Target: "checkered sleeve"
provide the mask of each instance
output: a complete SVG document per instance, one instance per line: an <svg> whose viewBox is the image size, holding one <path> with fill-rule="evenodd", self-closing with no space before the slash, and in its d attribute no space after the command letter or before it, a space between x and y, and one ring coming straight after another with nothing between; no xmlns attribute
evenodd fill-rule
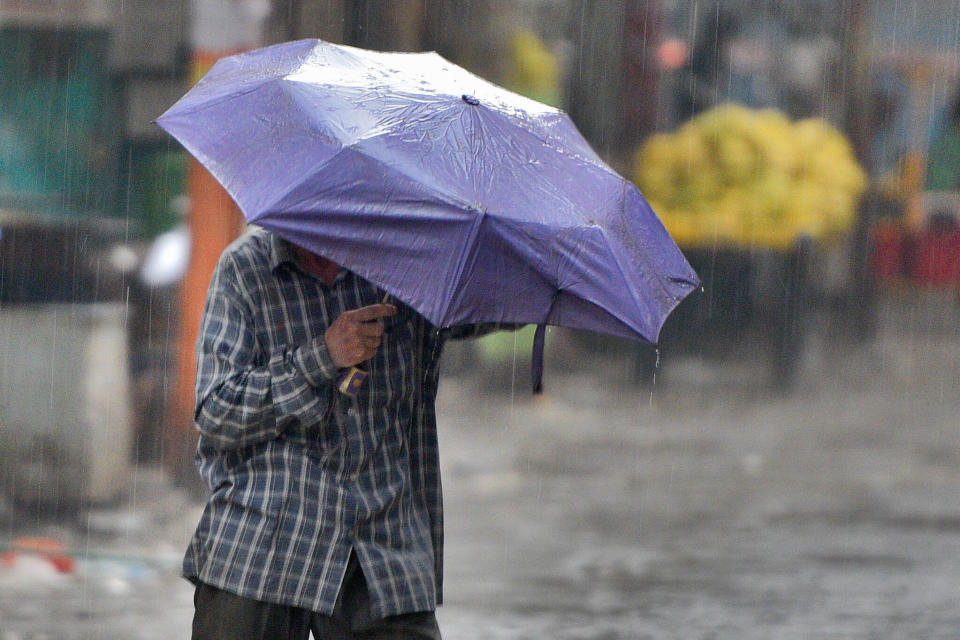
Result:
<svg viewBox="0 0 960 640"><path fill-rule="evenodd" d="M328 384L338 376L339 369L333 362L328 351L324 336L321 336L298 348L294 353L294 361L309 382L316 387Z"/></svg>
<svg viewBox="0 0 960 640"><path fill-rule="evenodd" d="M331 400L332 386L320 384L312 368L303 369L305 356L295 349L268 354L263 354L252 325L252 314L238 287L237 267L229 260L221 260L213 276L202 318L198 341L196 426L203 436L207 446L223 450L237 449L276 438L289 429L311 428L324 419ZM318 362L323 356L314 349L312 357Z"/></svg>

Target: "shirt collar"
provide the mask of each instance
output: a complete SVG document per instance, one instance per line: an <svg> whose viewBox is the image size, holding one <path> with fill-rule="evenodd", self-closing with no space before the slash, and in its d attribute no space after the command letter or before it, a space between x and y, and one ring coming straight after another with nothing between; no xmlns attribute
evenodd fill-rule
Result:
<svg viewBox="0 0 960 640"><path fill-rule="evenodd" d="M293 267L302 271L297 259L295 248L291 243L273 233L267 232L270 239L270 244L269 257L271 270L275 271L284 264L288 264ZM341 280L348 271L341 266L334 282Z"/></svg>
<svg viewBox="0 0 960 640"><path fill-rule="evenodd" d="M290 243L275 234L270 233L270 266L272 270L275 270L285 263L296 265L296 257L293 248Z"/></svg>

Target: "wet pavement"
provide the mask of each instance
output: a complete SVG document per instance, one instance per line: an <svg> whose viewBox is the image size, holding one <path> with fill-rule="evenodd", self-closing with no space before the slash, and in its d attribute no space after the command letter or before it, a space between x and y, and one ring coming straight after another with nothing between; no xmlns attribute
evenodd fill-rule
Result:
<svg viewBox="0 0 960 640"><path fill-rule="evenodd" d="M438 615L447 639L587 638L591 639L960 638L960 328L960 311L956 299L882 305L877 339L858 347L836 344L827 321L811 336L796 389L785 395L764 391L762 367L750 358L720 364L679 357L665 363L652 387L633 387L623 379L631 366L626 352L600 357L585 349L547 350L546 395L535 399L510 370L447 376L439 403L446 503L446 603ZM80 553L74 571L66 574L24 554L0 564L0 639L189 638L192 589L175 575L180 552L200 513L198 500L170 486L158 469L143 466L125 503L83 514L76 522L52 523L0 513L0 541L27 534L53 537Z"/></svg>

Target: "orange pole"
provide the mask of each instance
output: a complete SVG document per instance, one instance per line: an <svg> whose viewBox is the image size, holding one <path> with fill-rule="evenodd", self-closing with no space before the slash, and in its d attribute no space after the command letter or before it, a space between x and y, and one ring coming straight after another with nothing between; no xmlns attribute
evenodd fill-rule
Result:
<svg viewBox="0 0 960 640"><path fill-rule="evenodd" d="M195 349L201 316L211 276L221 253L243 231L244 219L234 201L213 177L196 161L191 158L187 184L190 203L188 222L191 239L189 264L182 287L180 311L180 334L178 338L176 369L164 438L164 465L174 478L181 481L194 478L193 459L197 437L193 424L195 397L196 360ZM222 54L195 53L191 79L196 82Z"/></svg>

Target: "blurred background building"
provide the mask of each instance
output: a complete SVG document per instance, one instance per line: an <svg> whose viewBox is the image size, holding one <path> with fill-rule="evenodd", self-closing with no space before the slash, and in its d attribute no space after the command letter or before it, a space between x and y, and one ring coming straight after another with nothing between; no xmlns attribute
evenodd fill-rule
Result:
<svg viewBox="0 0 960 640"><path fill-rule="evenodd" d="M161 462L176 476L191 477L193 345L209 276L220 250L242 230L242 217L217 184L152 122L222 55L285 40L313 37L382 50L433 50L490 80L568 111L598 152L620 172L634 178L636 154L654 134L674 131L692 119L730 101L754 110L773 108L790 120L819 118L841 133L868 178L849 226L811 244L802 233L784 243L724 243L705 228L686 246L707 286L665 331L665 352L702 355L707 327L720 327L719 346L736 344L737 336L757 329L773 347L773 379L788 383L803 346L803 315L812 302L831 307L853 340L869 335L872 296L878 287L922 283L957 287L946 239L956 212L951 195L926 189L927 152L951 125L949 112L960 72L957 2L877 0L686 1L674 0L393 0L0 0L0 331L0 385L0 437L4 437L1 486L11 493L32 485L32 496L60 495L69 472L53 464L73 455L78 470L110 455L131 462ZM59 389L94 366L113 368L116 392L97 398L80 388L59 408ZM124 482L124 465L112 463L75 493L78 499L103 499ZM6 408L17 403L50 408L44 419L24 427L29 412ZM635 376L642 384L654 355L640 348ZM26 378L9 372L35 360L51 364ZM62 444L55 434L80 428L92 435ZM80 334L65 334L63 318L77 318ZM927 222L936 204L940 223L933 238ZM65 342L89 342L85 350L68 353ZM51 372L66 367L74 374L65 378Z"/></svg>

